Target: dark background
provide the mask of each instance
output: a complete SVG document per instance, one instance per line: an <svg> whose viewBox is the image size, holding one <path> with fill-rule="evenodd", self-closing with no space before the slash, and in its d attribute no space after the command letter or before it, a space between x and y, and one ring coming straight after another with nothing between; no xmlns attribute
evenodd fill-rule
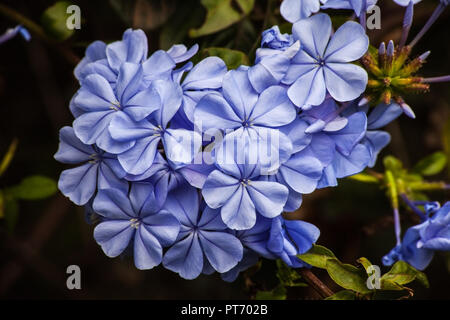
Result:
<svg viewBox="0 0 450 320"><path fill-rule="evenodd" d="M19 138L19 147L11 166L0 180L0 188L16 184L29 174L41 174L57 179L64 167L52 158L57 149L59 128L73 122L67 104L79 86L72 74L74 65L70 62L72 54L82 58L86 44L98 39L108 42L120 39L124 30L129 27L143 27L149 38L150 52L160 48L166 49L176 42L190 45L197 42L203 48L213 46L228 47L250 53L263 27L283 22L279 14L279 1L273 5L274 11L266 12L267 1L256 0L255 8L250 15L238 23L216 34L191 40L187 35L188 28L200 26L206 13L198 1L137 0L139 7L133 11L132 5L137 1L127 1L129 9L113 9L121 1L73 1L81 7L82 27L69 40L59 46L49 45L35 36L29 44L19 37L0 45L0 155L5 153L13 138ZM183 280L176 274L159 267L145 272L137 270L130 259L111 259L105 256L92 237L93 227L85 223L83 209L75 206L60 193L46 200L20 203L20 211L15 228L10 232L0 220L0 297L43 299L51 298L174 299L247 299L258 289L272 289L276 280L274 274L275 266L273 261L263 261L262 269L252 277L253 284L241 277L231 284L222 281L218 275L202 276L192 281ZM382 190L377 187L346 180L337 188L317 191L304 197L304 203L296 215L317 225L322 233L318 243L330 247L342 261L353 264L362 255L381 265L380 258L394 246L394 233L389 203ZM430 93L405 97L417 115L415 121L404 116L386 128L392 135L392 142L381 155L392 154L400 158L407 166L411 166L421 158L442 148L442 129L450 114L450 84L433 84ZM415 56L431 49L429 61L421 72L425 76L436 76L450 73L449 11L448 9L414 50ZM437 299L450 299L450 257L444 254L437 254L427 271L431 286L430 290L418 287L414 298ZM382 10L382 31L370 31L371 43L377 47L381 40L399 40L404 9L389 0L378 0ZM1 0L3 4L15 9L32 20L39 23L41 14L53 1ZM415 20L411 35L417 33L436 5L438 1L426 0L416 6ZM82 272L82 290L69 291L66 287L66 267L72 264L80 265ZM314 299L318 296L308 288L289 289L289 299L303 298ZM0 32L16 25L15 21L0 15ZM337 290L325 273L314 270L332 289ZM449 194L438 192L431 195L431 199L445 201ZM406 214L402 219L404 227L412 222ZM448 179L445 173L435 179Z"/></svg>

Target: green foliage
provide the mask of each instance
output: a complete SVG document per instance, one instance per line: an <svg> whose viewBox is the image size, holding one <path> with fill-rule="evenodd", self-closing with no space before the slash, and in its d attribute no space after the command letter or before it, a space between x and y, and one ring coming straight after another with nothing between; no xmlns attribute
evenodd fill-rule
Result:
<svg viewBox="0 0 450 320"><path fill-rule="evenodd" d="M190 37L195 38L215 33L224 29L238 22L252 11L254 4L254 0L234 0L238 7L237 9L233 5L233 0L202 0L201 2L207 11L206 18L202 26L197 29L191 29L189 32Z"/></svg>
<svg viewBox="0 0 450 320"><path fill-rule="evenodd" d="M390 271L383 275L380 280L382 290L405 290L404 285L408 284L416 280L428 289L429 283L427 278L425 274L417 270L405 262L403 261L397 261L393 266Z"/></svg>
<svg viewBox="0 0 450 320"><path fill-rule="evenodd" d="M47 34L58 41L62 41L68 39L75 31L67 28L66 23L67 19L69 16L66 11L67 9L73 3L66 1L58 1L53 5L46 9L42 15L41 20L42 25Z"/></svg>
<svg viewBox="0 0 450 320"><path fill-rule="evenodd" d="M360 173L349 177L350 179L362 182L369 183L378 183L379 181L380 180L375 177L365 173Z"/></svg>
<svg viewBox="0 0 450 320"><path fill-rule="evenodd" d="M13 187L8 190L14 198L22 200L36 200L46 198L54 194L57 190L56 184L54 180L44 176L36 175L23 179L21 183Z"/></svg>
<svg viewBox="0 0 450 320"><path fill-rule="evenodd" d="M224 48L217 48L213 47L211 48L207 48L202 50L199 55L201 60L209 56L216 56L222 59L226 64L229 69L235 69L241 65L248 65L249 61L248 57L241 51Z"/></svg>
<svg viewBox="0 0 450 320"><path fill-rule="evenodd" d="M329 297L328 297L324 300L356 300L357 296L355 292L350 290L342 290Z"/></svg>
<svg viewBox="0 0 450 320"><path fill-rule="evenodd" d="M276 275L279 281L279 283L274 289L266 291L258 291L255 296L255 300L285 300L287 296L287 287L305 287L308 285L302 281L301 282L301 277L296 270L289 267L281 260L276 260L277 267L277 271Z"/></svg>
<svg viewBox="0 0 450 320"><path fill-rule="evenodd" d="M340 262L330 250L324 247L316 245L314 244L312 249L303 255L297 255L300 259L313 266L326 270L331 278L340 286L346 289L361 293L369 293L370 291L366 285L366 273L362 270L354 266Z"/></svg>
<svg viewBox="0 0 450 320"><path fill-rule="evenodd" d="M360 265L364 268L360 268L349 264L345 264L338 260L334 254L328 249L319 245L315 245L307 253L297 256L302 260L311 265L318 268L325 269L328 273L331 279L345 290L339 292L328 298L330 300L344 300L367 299L373 299L378 291L406 291L411 294L412 290L404 286L416 280L426 287L429 286L426 275L403 261L399 261L393 265L390 271L380 277L380 289L369 289L367 285L369 277L374 276L374 271L369 270L372 264L368 259L363 257L357 260Z"/></svg>
<svg viewBox="0 0 450 320"><path fill-rule="evenodd" d="M277 287L272 290L266 291L258 291L255 296L255 300L285 300L287 296L286 289L283 285L278 285Z"/></svg>
<svg viewBox="0 0 450 320"><path fill-rule="evenodd" d="M23 179L21 183L15 186L3 189L0 189L0 219L4 219L8 230L12 231L16 224L18 218L19 206L18 200L36 200L46 198L54 194L57 190L56 182L54 180L44 176L35 175ZM15 138L11 144L2 161L0 164L0 176L6 171L14 156L18 142Z"/></svg>
<svg viewBox="0 0 450 320"><path fill-rule="evenodd" d="M447 161L447 156L442 152L436 152L421 160L414 166L413 172L420 174L424 176L428 176L435 175L439 173L446 167Z"/></svg>

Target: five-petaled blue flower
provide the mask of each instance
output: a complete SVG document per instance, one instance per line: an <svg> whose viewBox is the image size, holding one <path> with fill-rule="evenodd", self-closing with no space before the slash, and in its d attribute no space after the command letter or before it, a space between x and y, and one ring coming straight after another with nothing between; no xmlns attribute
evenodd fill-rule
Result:
<svg viewBox="0 0 450 320"><path fill-rule="evenodd" d="M345 23L331 36L332 28L330 16L324 14L318 14L309 18L299 21L293 25L293 35L295 40L299 40L301 45L300 50L293 59L286 75L282 82L290 86L288 90L288 96L296 106L304 109L321 104L324 100L327 92L337 101L349 101L357 98L364 92L368 79L366 71L360 67L350 63L362 57L368 49L369 40L364 30L358 23L350 21Z"/></svg>
<svg viewBox="0 0 450 320"><path fill-rule="evenodd" d="M243 248L241 243L237 238L227 231L227 227L221 219L218 211L207 207L200 214L199 205L199 196L196 189L189 187L180 188L170 195L165 208L174 214L180 222L181 226L179 235L175 244L164 254L163 265L168 269L178 273L182 277L186 279L193 279L199 276L204 270L208 273L211 268L221 273L226 272L235 267L242 258L243 254Z"/></svg>
<svg viewBox="0 0 450 320"><path fill-rule="evenodd" d="M132 183L129 194L116 189L101 189L95 199L93 205L95 212L102 216L102 220L96 227L94 231L94 238L101 246L106 255L110 257L118 257L131 243L135 265L138 269L150 269L162 263L163 248L172 244L176 239L180 230L180 223L170 212L155 205L153 186L148 183Z"/></svg>

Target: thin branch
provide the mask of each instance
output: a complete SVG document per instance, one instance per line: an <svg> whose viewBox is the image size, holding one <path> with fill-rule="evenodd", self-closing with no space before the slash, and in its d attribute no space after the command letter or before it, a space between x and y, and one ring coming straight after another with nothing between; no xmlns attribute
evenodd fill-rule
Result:
<svg viewBox="0 0 450 320"><path fill-rule="evenodd" d="M298 270L298 272L307 283L323 298L326 298L333 295L335 293L330 289L318 278L317 278L311 270L304 268L302 268Z"/></svg>

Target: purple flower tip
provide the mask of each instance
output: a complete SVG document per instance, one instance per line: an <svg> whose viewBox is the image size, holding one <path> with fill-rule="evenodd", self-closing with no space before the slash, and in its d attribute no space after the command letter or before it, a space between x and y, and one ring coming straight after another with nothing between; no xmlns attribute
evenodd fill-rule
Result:
<svg viewBox="0 0 450 320"><path fill-rule="evenodd" d="M391 40L390 40L387 47L387 55L389 56L393 56L394 54L394 42Z"/></svg>

